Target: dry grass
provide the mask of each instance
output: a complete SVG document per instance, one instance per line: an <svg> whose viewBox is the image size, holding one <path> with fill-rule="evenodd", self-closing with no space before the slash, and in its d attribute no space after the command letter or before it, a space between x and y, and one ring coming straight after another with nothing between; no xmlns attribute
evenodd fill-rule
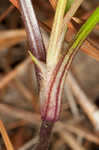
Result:
<svg viewBox="0 0 99 150"><path fill-rule="evenodd" d="M0 13L0 121L0 131L3 140L8 150L19 149L26 150L30 147L33 147L37 141L38 128L41 122L39 111L40 110L39 105L38 95L37 80L35 74L35 69L30 57L27 56L28 45L26 39L26 35L18 10L11 5L12 4L7 5L6 2L1 0L1 4L2 10ZM99 58L99 25L97 25L94 30L80 48L81 52L77 55L75 60L71 68L71 72L68 76L66 83L67 88L69 85L70 93L71 94L75 105L71 106L71 103L69 103L68 96L66 96L66 88L64 88L63 97L63 108L61 114L61 121L57 122L54 128L52 138L51 145L50 149L55 150L61 149L86 150L99 149L99 97L99 69L97 69ZM49 34L51 30L53 20L53 16L56 5L56 1L50 0L50 4L46 1L39 0L38 3L34 0L33 1L34 5L38 18L41 29L42 34L45 42L46 47L48 46ZM86 5L87 9L85 8L86 0L76 15L76 19L72 19L68 24L69 29L66 38L65 36L64 47L67 47L68 43L71 41L81 25L87 20L89 16L96 7L97 3L88 1ZM76 107L78 114L76 117L74 114L72 108ZM87 68L87 72L84 76L81 71L77 70L83 70L83 68ZM0 149L5 149L0 136ZM89 74L89 70L93 70L93 74ZM50 11L51 17L46 18ZM86 86L82 85L82 81L88 85ZM12 145L9 139L10 136L12 143ZM97 103L96 103L96 98L98 99ZM95 84L93 87L93 81ZM30 143L32 138L32 144ZM13 3L16 5L18 3ZM90 68L87 67L90 65ZM4 121L4 124L1 122ZM39 8L42 7L42 9ZM80 64L77 63L80 62Z"/></svg>

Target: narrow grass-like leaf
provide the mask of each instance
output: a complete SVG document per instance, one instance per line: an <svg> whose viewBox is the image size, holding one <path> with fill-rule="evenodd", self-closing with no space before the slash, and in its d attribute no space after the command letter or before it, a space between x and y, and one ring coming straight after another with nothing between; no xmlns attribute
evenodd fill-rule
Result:
<svg viewBox="0 0 99 150"><path fill-rule="evenodd" d="M94 12L86 22L81 28L78 33L75 37L75 39L72 45L68 51L64 58L65 64L67 64L66 70L68 70L69 67L73 59L73 58L75 55L77 51L80 47L81 45L87 37L89 34L93 29L96 25L98 22L99 24L99 8L98 6Z"/></svg>
<svg viewBox="0 0 99 150"><path fill-rule="evenodd" d="M34 55L40 60L45 61L45 49L44 45L40 31L37 20L35 14L34 10L32 6L31 0L19 0L18 3L19 3L20 11L22 15L22 18L24 22L26 30L27 35L30 48L30 49L33 54Z"/></svg>
<svg viewBox="0 0 99 150"><path fill-rule="evenodd" d="M94 12L85 23L81 28L75 38L75 40L71 48L69 49L74 49L81 46L82 43L85 39L95 26L98 22L99 24L99 8L98 6Z"/></svg>
<svg viewBox="0 0 99 150"><path fill-rule="evenodd" d="M34 56L33 55L30 50L29 52L28 50L28 52L32 59L35 64L35 66L36 64L42 74L45 75L46 69L46 67L44 63L39 60Z"/></svg>
<svg viewBox="0 0 99 150"><path fill-rule="evenodd" d="M65 13L70 9L72 4L74 1L75 0L67 0L67 4L65 9Z"/></svg>
<svg viewBox="0 0 99 150"><path fill-rule="evenodd" d="M55 17L53 25L50 39L49 44L48 50L47 53L47 65L51 67L55 65L57 63L59 54L61 48L62 42L64 38L61 38L61 39L59 42L58 39L60 35L61 28L62 26L63 20L65 9L66 4L67 0L59 0L57 4L56 13L55 12ZM59 46L56 45L60 42ZM64 37L63 35L62 37Z"/></svg>

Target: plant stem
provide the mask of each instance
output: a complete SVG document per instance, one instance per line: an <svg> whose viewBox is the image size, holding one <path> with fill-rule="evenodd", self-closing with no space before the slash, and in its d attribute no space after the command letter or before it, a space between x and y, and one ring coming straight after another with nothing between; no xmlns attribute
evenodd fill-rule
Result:
<svg viewBox="0 0 99 150"><path fill-rule="evenodd" d="M58 41L58 37L59 38L62 26L64 14L65 12L65 8L67 0L58 0L56 11L53 25L50 39L49 44L47 55L47 66L51 67L56 65L57 61L58 63L58 58L62 44L62 42L64 39L65 33L64 35L62 34L63 35L60 41ZM64 32L66 30L65 28ZM64 33L63 31L62 33Z"/></svg>
<svg viewBox="0 0 99 150"><path fill-rule="evenodd" d="M40 130L39 143L36 148L36 150L48 150L48 148L49 144L52 131L53 127L53 122L43 121L42 122Z"/></svg>
<svg viewBox="0 0 99 150"><path fill-rule="evenodd" d="M46 60L45 46L44 45L41 33L40 32L39 26L35 15L34 9L33 9L31 0L19 0L18 2L20 11L22 16L22 17L25 27L28 39L30 50L33 55L40 60L45 62ZM38 84L38 90L40 86L40 71L36 66L35 68Z"/></svg>
<svg viewBox="0 0 99 150"><path fill-rule="evenodd" d="M45 61L45 49L44 45L40 31L37 20L35 14L34 9L33 9L31 0L19 0L18 3L19 1L19 5L23 21L24 21L25 26L27 35L30 48L31 51L33 55L34 55L40 60Z"/></svg>

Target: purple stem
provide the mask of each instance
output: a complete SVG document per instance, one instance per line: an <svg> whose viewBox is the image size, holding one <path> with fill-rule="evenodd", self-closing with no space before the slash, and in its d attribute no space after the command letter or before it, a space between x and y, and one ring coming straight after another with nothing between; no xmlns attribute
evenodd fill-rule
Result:
<svg viewBox="0 0 99 150"><path fill-rule="evenodd" d="M22 17L25 27L27 35L28 43L29 41L30 50L34 56L40 60L45 62L46 58L46 54L45 47L43 42L42 35L41 35L39 27L35 14L32 4L31 0L20 0L18 1L19 3L20 10ZM36 72L36 73L38 84L38 90L39 88L39 84L40 76L39 72L40 73L39 69L36 67L35 66Z"/></svg>
<svg viewBox="0 0 99 150"><path fill-rule="evenodd" d="M31 51L33 55L35 55L39 60L44 61L46 60L45 48L44 45L40 31L36 17L32 6L31 0L19 0L19 5L23 21L24 21L26 31L27 35L30 48ZM40 130L39 144L37 145L36 150L47 150L48 148L49 143L51 134L52 133L53 123L51 122L46 121L42 121L41 127ZM36 70L37 77L39 77L39 71L37 67Z"/></svg>
<svg viewBox="0 0 99 150"><path fill-rule="evenodd" d="M39 142L36 148L36 150L48 150L48 148L49 144L52 131L54 123L46 121L42 121L41 128L40 129L40 133Z"/></svg>
<svg viewBox="0 0 99 150"><path fill-rule="evenodd" d="M45 61L46 56L45 55L45 48L42 38L38 24L35 14L32 4L31 0L19 0L19 5L23 21L24 21L26 31L27 35L30 48L30 49L34 56L35 55L39 60L44 61Z"/></svg>

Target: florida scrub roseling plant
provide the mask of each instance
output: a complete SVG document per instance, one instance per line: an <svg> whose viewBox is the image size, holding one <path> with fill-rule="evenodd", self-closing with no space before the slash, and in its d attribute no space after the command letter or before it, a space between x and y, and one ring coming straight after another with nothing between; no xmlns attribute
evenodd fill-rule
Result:
<svg viewBox="0 0 99 150"><path fill-rule="evenodd" d="M47 52L47 54L45 54L45 49L40 31L35 15L34 11L32 7L32 4L30 0L18 0L17 2L17 6L19 9L21 13L25 26L29 43L30 47L30 49L29 53L31 56L36 66L36 71L41 75L41 80L38 81L40 85L39 97L40 99L40 104L42 123L40 131L40 140L38 145L36 149L39 150L44 150L48 149L49 140L54 123L58 120L59 120L61 108L61 99L62 91L68 70L73 59L76 53L85 39L99 21L99 6L92 15L87 21L81 28L77 35L75 37L71 45L72 46L69 46L67 51L63 50L62 52L62 46L67 29L67 24L78 8L83 1L83 0L70 1L72 2L71 9L67 10L67 14L65 14L66 10L66 4L68 4L69 0L58 0L57 5L54 22L53 24L49 45Z"/></svg>

